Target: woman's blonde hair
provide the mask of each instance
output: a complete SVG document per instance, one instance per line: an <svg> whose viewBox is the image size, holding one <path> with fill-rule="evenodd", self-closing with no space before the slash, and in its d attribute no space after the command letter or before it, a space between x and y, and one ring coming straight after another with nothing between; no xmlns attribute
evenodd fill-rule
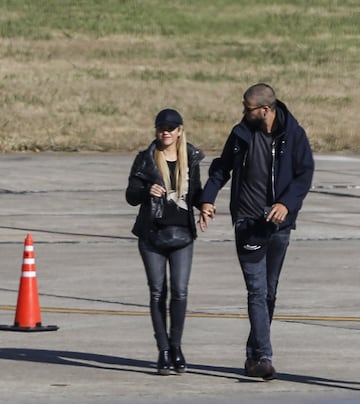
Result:
<svg viewBox="0 0 360 404"><path fill-rule="evenodd" d="M180 133L177 139L176 150L177 148L177 159L176 164L175 175L176 189L177 197L184 199L188 191L188 166L187 143L185 131L182 125L179 125L179 131ZM170 171L163 152L157 148L155 154L155 160L165 184L166 189L169 194L171 188Z"/></svg>

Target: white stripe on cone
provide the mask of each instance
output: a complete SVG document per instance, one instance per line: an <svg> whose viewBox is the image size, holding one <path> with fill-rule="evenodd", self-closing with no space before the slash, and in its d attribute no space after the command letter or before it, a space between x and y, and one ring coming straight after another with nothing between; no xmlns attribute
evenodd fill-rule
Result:
<svg viewBox="0 0 360 404"><path fill-rule="evenodd" d="M24 264L30 264L28 265L33 264L35 263L35 259L33 258L25 258L23 261Z"/></svg>
<svg viewBox="0 0 360 404"><path fill-rule="evenodd" d="M23 271L22 273L22 277L27 278L32 278L36 277L36 271Z"/></svg>

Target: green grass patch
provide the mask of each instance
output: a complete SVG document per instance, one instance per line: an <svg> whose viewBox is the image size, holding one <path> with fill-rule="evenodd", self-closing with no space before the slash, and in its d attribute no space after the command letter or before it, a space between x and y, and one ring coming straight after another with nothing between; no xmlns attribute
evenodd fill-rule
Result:
<svg viewBox="0 0 360 404"><path fill-rule="evenodd" d="M252 2L240 0L71 0L3 0L0 4L0 56L2 60L1 81L0 150L114 150L129 151L146 146L153 136L153 119L158 110L170 106L178 109L184 116L189 139L204 149L220 150L229 130L242 117L241 100L243 91L254 82L265 81L273 85L281 99L286 103L306 128L315 151L349 150L360 153L360 142L355 117L360 100L359 45L360 7L358 0L281 0Z"/></svg>

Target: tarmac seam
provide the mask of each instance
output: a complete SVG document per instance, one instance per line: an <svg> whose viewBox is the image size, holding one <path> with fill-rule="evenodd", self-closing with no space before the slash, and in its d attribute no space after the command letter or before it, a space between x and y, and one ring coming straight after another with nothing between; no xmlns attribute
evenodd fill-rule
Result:
<svg viewBox="0 0 360 404"><path fill-rule="evenodd" d="M128 316L148 316L150 315L149 311L133 311L115 310L93 309L60 308L45 307L41 309L43 312L56 313L91 315L105 315ZM360 322L360 317L330 316L290 315L274 315L273 320L300 321L325 321L348 322ZM201 318L234 318L247 319L249 315L245 314L217 313L202 312L188 312L186 317ZM7 305L0 305L0 310L15 310L17 306Z"/></svg>
<svg viewBox="0 0 360 404"><path fill-rule="evenodd" d="M68 236L75 236L92 238L96 238L114 240L121 240L126 241L137 242L137 237L131 236L123 236L109 235L99 234L83 233L67 232L54 230L50 230L34 228L19 227L9 226L0 226L0 229L19 230L29 232L35 232ZM297 241L356 241L360 240L360 237L355 236L353 237L348 237L330 237L296 238L297 237L292 238L292 242ZM36 244L62 244L66 243L70 244L89 243L89 240L81 240L77 241L71 240L62 240L60 241L37 241ZM200 239L196 240L196 243L213 243L234 242L234 239L230 238L228 239L214 239L202 240ZM1 245L8 244L22 244L22 242L14 242L4 241L0 243ZM97 241L91 242L96 243ZM318 222L321 224L323 222Z"/></svg>

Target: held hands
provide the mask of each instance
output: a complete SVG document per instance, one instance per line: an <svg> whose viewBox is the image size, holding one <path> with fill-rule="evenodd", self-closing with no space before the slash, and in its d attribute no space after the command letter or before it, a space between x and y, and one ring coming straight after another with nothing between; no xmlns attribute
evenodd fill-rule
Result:
<svg viewBox="0 0 360 404"><path fill-rule="evenodd" d="M149 192L151 196L159 197L163 197L166 193L166 189L160 185L158 184L153 184L151 187Z"/></svg>
<svg viewBox="0 0 360 404"><path fill-rule="evenodd" d="M267 223L268 222L272 222L276 224L280 224L281 223L285 220L288 213L288 210L286 206L280 203L275 203L274 206L273 204L269 213L266 218Z"/></svg>
<svg viewBox="0 0 360 404"><path fill-rule="evenodd" d="M202 205L199 217L199 221L198 221L201 231L205 231L208 226L208 224L209 218L213 220L214 220L216 212L216 207L213 205L209 203L204 203Z"/></svg>

